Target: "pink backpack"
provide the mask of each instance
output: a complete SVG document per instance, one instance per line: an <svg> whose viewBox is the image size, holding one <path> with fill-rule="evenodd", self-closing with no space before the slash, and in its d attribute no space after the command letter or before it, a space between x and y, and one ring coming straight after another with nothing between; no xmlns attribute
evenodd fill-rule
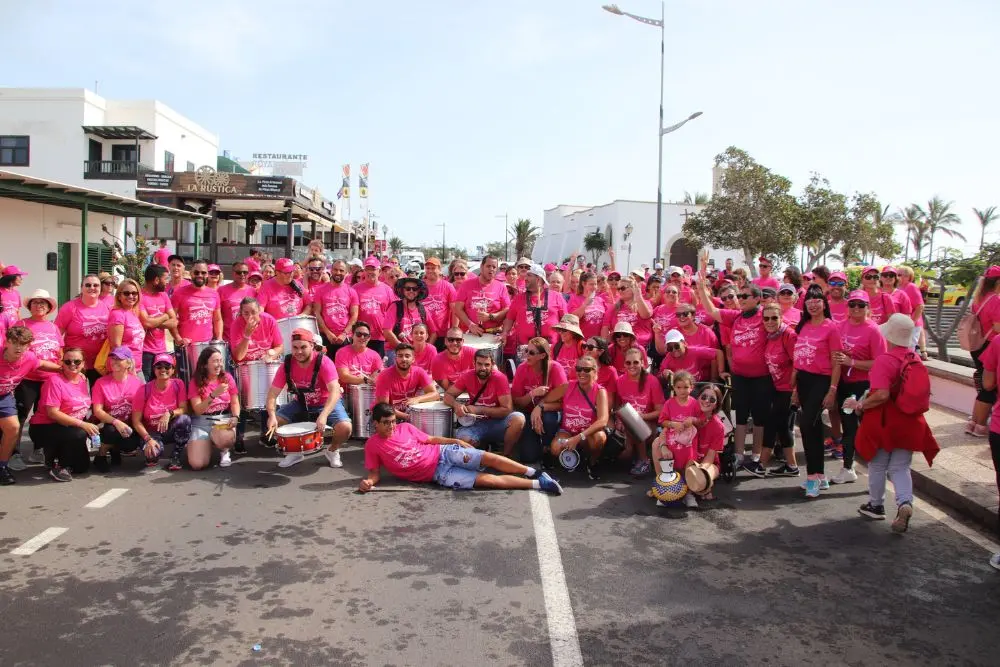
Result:
<svg viewBox="0 0 1000 667"><path fill-rule="evenodd" d="M970 307L968 312L961 319L957 329L957 333L960 346L963 350L971 352L977 351L982 348L986 341L986 336L982 330L981 324L977 315L995 295L991 294L978 308L974 308Z"/></svg>
<svg viewBox="0 0 1000 667"><path fill-rule="evenodd" d="M931 389L929 375L926 367L912 349L903 358L899 381L896 386L894 401L897 408L906 415L917 416L924 414L929 410Z"/></svg>

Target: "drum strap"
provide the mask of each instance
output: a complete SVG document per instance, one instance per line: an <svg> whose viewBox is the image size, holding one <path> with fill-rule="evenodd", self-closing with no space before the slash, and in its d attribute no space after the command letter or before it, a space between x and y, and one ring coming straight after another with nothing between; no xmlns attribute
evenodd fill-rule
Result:
<svg viewBox="0 0 1000 667"><path fill-rule="evenodd" d="M479 390L476 394L470 401L467 405L475 405L484 392L493 376L487 379Z"/></svg>
<svg viewBox="0 0 1000 667"><path fill-rule="evenodd" d="M315 361L309 387L306 389L301 389L295 386L291 377L292 355L286 355L284 361L284 369L286 377L286 384L289 392L296 395L302 409L307 410L305 394L314 392L324 355L316 353L315 356Z"/></svg>
<svg viewBox="0 0 1000 667"><path fill-rule="evenodd" d="M548 289L544 288L542 292L540 305L536 307L531 305L531 295L527 292L524 293L526 304L526 310L532 314L535 333L535 337L542 337L542 314L547 311L548 293Z"/></svg>

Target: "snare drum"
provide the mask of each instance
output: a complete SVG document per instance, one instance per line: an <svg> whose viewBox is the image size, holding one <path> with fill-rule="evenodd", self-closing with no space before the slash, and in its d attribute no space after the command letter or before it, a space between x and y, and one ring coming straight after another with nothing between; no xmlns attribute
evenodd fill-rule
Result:
<svg viewBox="0 0 1000 667"><path fill-rule="evenodd" d="M464 345L472 348L475 350L485 349L490 351L494 359L495 367L500 368L503 358L502 347L495 335L489 334L482 336L478 336L466 333L464 337Z"/></svg>
<svg viewBox="0 0 1000 667"><path fill-rule="evenodd" d="M277 448L280 453L285 454L298 452L303 453L313 452L322 445L323 435L317 431L315 422L300 422L281 426L276 429Z"/></svg>
<svg viewBox="0 0 1000 667"><path fill-rule="evenodd" d="M241 403L244 410L262 410L266 408L267 395L275 375L282 362L250 361L237 366L237 375L239 382ZM276 401L277 406L285 405L289 400L287 390L283 388Z"/></svg>
<svg viewBox="0 0 1000 667"><path fill-rule="evenodd" d="M291 341L292 333L295 329L302 328L310 331L316 335L319 331L315 317L310 315L300 315L296 316L283 318L277 320L277 325L280 331L286 353L291 351L292 339Z"/></svg>
<svg viewBox="0 0 1000 667"><path fill-rule="evenodd" d="M369 438L373 432L371 417L372 408L375 398L375 389L373 385L354 384L348 385L347 396L352 418L352 438Z"/></svg>
<svg viewBox="0 0 1000 667"><path fill-rule="evenodd" d="M431 436L452 437L453 431L453 411L444 401L435 401L411 406L408 413L410 422L413 426Z"/></svg>

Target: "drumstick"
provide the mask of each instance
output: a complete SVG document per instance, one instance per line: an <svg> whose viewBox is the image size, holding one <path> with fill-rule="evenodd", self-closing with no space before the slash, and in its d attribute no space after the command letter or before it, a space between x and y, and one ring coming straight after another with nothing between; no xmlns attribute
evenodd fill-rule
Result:
<svg viewBox="0 0 1000 667"><path fill-rule="evenodd" d="M272 427L269 427L265 435L269 438L273 436L275 431L276 431L276 427L274 426L270 426Z"/></svg>
<svg viewBox="0 0 1000 667"><path fill-rule="evenodd" d="M382 487L374 486L366 493L379 492L416 492L424 490L422 487L412 486L404 487L400 486L396 487ZM357 493L361 494L361 491L354 491Z"/></svg>

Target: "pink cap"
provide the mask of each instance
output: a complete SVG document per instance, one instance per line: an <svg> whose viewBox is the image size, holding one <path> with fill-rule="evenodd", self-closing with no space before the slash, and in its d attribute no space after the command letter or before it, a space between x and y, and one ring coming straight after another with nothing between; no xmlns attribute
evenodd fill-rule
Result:
<svg viewBox="0 0 1000 667"><path fill-rule="evenodd" d="M248 280L252 278L259 278L263 280L263 276L261 272L257 271L252 271L248 276Z"/></svg>
<svg viewBox="0 0 1000 667"><path fill-rule="evenodd" d="M168 363L172 366L176 366L176 361L173 355L166 353L159 353L154 357L153 364L162 363Z"/></svg>
<svg viewBox="0 0 1000 667"><path fill-rule="evenodd" d="M544 269L546 273L550 273L558 268L555 264L550 262L544 265Z"/></svg>
<svg viewBox="0 0 1000 667"><path fill-rule="evenodd" d="M7 265L3 270L2 276L21 275L28 275L27 272L22 271L15 265Z"/></svg>
<svg viewBox="0 0 1000 667"><path fill-rule="evenodd" d="M287 258L278 258L275 263L275 271L283 273L290 273L294 271L295 267L295 263L291 259Z"/></svg>
<svg viewBox="0 0 1000 667"><path fill-rule="evenodd" d="M1000 277L1000 265L992 265L987 269L985 273L985 277L988 278Z"/></svg>
<svg viewBox="0 0 1000 667"><path fill-rule="evenodd" d="M898 272L895 267L894 267L890 265L887 265L882 267L881 272L884 273L889 273L898 274Z"/></svg>
<svg viewBox="0 0 1000 667"><path fill-rule="evenodd" d="M222 272L222 270L220 266L216 264L211 264L209 265L208 266L208 272Z"/></svg>
<svg viewBox="0 0 1000 667"><path fill-rule="evenodd" d="M879 273L879 270L877 267L873 266L866 266L862 271L862 276L868 273L873 272Z"/></svg>
<svg viewBox="0 0 1000 667"><path fill-rule="evenodd" d="M565 270L569 268L569 264L563 264L560 268L562 269L560 270Z"/></svg>
<svg viewBox="0 0 1000 667"><path fill-rule="evenodd" d="M834 280L838 279L847 282L847 276L842 272L838 271L830 274L829 280Z"/></svg>
<svg viewBox="0 0 1000 667"><path fill-rule="evenodd" d="M807 272L802 274L802 278L808 280L812 280L814 276L815 275L811 272Z"/></svg>
<svg viewBox="0 0 1000 667"><path fill-rule="evenodd" d="M868 293L863 290L854 290L847 296L847 301L858 300L863 301L870 304L870 299Z"/></svg>
<svg viewBox="0 0 1000 667"><path fill-rule="evenodd" d="M365 259L364 264L365 269L369 267L379 268L381 263L375 256L370 256Z"/></svg>

